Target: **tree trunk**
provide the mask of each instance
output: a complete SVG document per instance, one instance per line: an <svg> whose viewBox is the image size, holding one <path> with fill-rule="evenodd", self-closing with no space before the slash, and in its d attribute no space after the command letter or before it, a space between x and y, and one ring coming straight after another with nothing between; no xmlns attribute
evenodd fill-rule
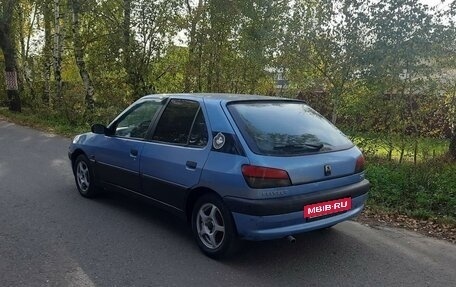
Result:
<svg viewBox="0 0 456 287"><path fill-rule="evenodd" d="M197 91L199 92L203 91L203 35L204 34L200 33L198 39L198 43L197 47L198 51L197 55L198 59L197 64Z"/></svg>
<svg viewBox="0 0 456 287"><path fill-rule="evenodd" d="M123 0L124 9L123 26L123 56L124 68L127 74L127 84L132 88L134 96L136 96L136 82L137 82L134 71L134 67L132 67L131 58L132 60L131 37L131 20L132 0Z"/></svg>
<svg viewBox="0 0 456 287"><path fill-rule="evenodd" d="M21 7L19 7L18 11L20 24L19 33L20 44L21 50L21 66L20 64L21 69L22 81L27 87L30 94L32 100L32 104L36 104L36 93L34 87L32 78L30 76L29 55L30 39L32 34L31 31L33 27L36 15L36 11L32 11L32 16L28 16L31 21L30 26L25 27L26 23L26 18ZM26 29L26 36L24 33L24 29Z"/></svg>
<svg viewBox="0 0 456 287"><path fill-rule="evenodd" d="M331 122L335 125L337 122L338 117L337 112L337 110L335 109L333 109L331 117Z"/></svg>
<svg viewBox="0 0 456 287"><path fill-rule="evenodd" d="M400 165L403 161L403 159L405 151L405 147L401 147L400 154L399 163Z"/></svg>
<svg viewBox="0 0 456 287"><path fill-rule="evenodd" d="M456 160L456 130L454 130L451 138L449 148L449 152L451 157Z"/></svg>
<svg viewBox="0 0 456 287"><path fill-rule="evenodd" d="M51 0L45 0L44 5L43 11L44 17L44 50L43 48L44 56L44 93L43 100L47 103L50 108L52 107L51 84L51 75L53 62L52 57L52 17Z"/></svg>
<svg viewBox="0 0 456 287"><path fill-rule="evenodd" d="M140 66L146 64L140 60L134 61L135 57L135 46L133 45L134 41L131 40L135 38L134 32L133 34L132 31L131 15L133 7L133 0L123 0L124 15L123 20L122 26L123 32L123 55L124 69L127 75L127 79L126 81L128 85L131 89L131 95L133 99L138 99L142 96L146 89L146 82L144 73Z"/></svg>
<svg viewBox="0 0 456 287"><path fill-rule="evenodd" d="M342 94L339 89L340 88L336 88L336 92L333 93L335 94L331 94L332 111L331 116L331 120L332 124L336 125L338 118L338 113L340 97L342 96Z"/></svg>
<svg viewBox="0 0 456 287"><path fill-rule="evenodd" d="M79 20L80 8L80 4L78 0L71 0L72 16L72 23L74 54L76 63L79 69L79 72L84 85L85 91L85 101L87 110L92 111L94 108L94 90L91 78L86 68L86 65L84 59L84 50L80 33L80 24Z"/></svg>
<svg viewBox="0 0 456 287"><path fill-rule="evenodd" d="M9 106L9 110L16 112L21 112L21 102L19 90L18 86L16 53L13 40L14 38L13 32L11 28L12 26L12 17L14 9L14 5L19 3L15 0L9 0L3 4L4 6L3 14L1 18L0 27L0 46L2 50L4 56L5 64L5 73L7 96Z"/></svg>
<svg viewBox="0 0 456 287"><path fill-rule="evenodd" d="M195 60L195 48L196 44L195 41L196 23L195 19L192 19L192 22L190 31L189 36L188 57L185 70L184 87L184 92L189 92L193 90L192 83Z"/></svg>
<svg viewBox="0 0 456 287"><path fill-rule="evenodd" d="M450 104L453 111L450 115L450 119L452 131L450 140L449 151L450 156L455 160L456 160L456 125L455 112L454 112L456 108L456 83L453 87L453 89L452 96Z"/></svg>
<svg viewBox="0 0 456 287"><path fill-rule="evenodd" d="M63 43L62 39L63 39L61 31L61 25L60 0L54 0L54 47L53 52L54 74L54 78L56 82L56 95L57 103L60 107L63 101L63 85L62 81L61 70Z"/></svg>
<svg viewBox="0 0 456 287"><path fill-rule="evenodd" d="M186 0L189 17L191 18L188 45L188 57L185 70L184 87L184 92L189 92L195 90L194 86L193 81L195 77L195 67L199 65L198 61L197 50L196 52L197 44L197 25L200 21L202 11L203 7L203 0L198 0L198 5L195 9L191 9L190 0Z"/></svg>

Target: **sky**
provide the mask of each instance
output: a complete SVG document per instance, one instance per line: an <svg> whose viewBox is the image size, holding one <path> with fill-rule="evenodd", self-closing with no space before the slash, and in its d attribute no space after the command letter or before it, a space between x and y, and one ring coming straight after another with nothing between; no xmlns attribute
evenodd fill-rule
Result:
<svg viewBox="0 0 456 287"><path fill-rule="evenodd" d="M435 6L437 5L439 10L440 10L447 7L452 1L450 0L444 0L442 4L442 0L420 0L421 3L426 4L431 7Z"/></svg>

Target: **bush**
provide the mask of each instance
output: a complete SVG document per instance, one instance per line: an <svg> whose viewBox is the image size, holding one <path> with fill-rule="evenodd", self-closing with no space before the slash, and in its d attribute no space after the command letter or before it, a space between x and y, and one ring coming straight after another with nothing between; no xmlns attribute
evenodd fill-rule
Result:
<svg viewBox="0 0 456 287"><path fill-rule="evenodd" d="M416 165L409 163L401 164L374 159L367 165L367 177L371 182L372 186L370 196L369 203L376 206L394 210L416 217L424 218L433 217L447 217L456 218L456 164L448 161L442 157L442 158L420 163Z"/></svg>

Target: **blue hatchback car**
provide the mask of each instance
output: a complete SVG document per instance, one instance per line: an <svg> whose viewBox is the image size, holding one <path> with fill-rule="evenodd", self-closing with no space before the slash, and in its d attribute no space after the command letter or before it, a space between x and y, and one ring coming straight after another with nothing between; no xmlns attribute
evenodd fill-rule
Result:
<svg viewBox="0 0 456 287"><path fill-rule="evenodd" d="M163 94L143 97L131 105L106 127L100 124L92 125L92 132L76 136L68 149L78 190L83 197L93 197L102 189L130 192L150 200L158 205L183 216L190 222L195 239L201 250L210 257L218 258L234 250L240 239L253 240L265 240L288 237L303 232L329 227L355 216L363 210L370 184L365 178L363 156L359 149L340 131L322 116L301 101L252 95L208 94Z"/></svg>

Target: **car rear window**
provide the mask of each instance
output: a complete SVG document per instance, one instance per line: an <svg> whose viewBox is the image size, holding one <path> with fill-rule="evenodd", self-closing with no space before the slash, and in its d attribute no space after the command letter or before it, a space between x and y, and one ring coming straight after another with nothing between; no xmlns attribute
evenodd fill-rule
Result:
<svg viewBox="0 0 456 287"><path fill-rule="evenodd" d="M227 107L234 119L244 138L252 151L257 154L285 156L325 152L347 149L354 145L345 135L321 115L305 104L301 102L285 101L245 101L229 103Z"/></svg>

